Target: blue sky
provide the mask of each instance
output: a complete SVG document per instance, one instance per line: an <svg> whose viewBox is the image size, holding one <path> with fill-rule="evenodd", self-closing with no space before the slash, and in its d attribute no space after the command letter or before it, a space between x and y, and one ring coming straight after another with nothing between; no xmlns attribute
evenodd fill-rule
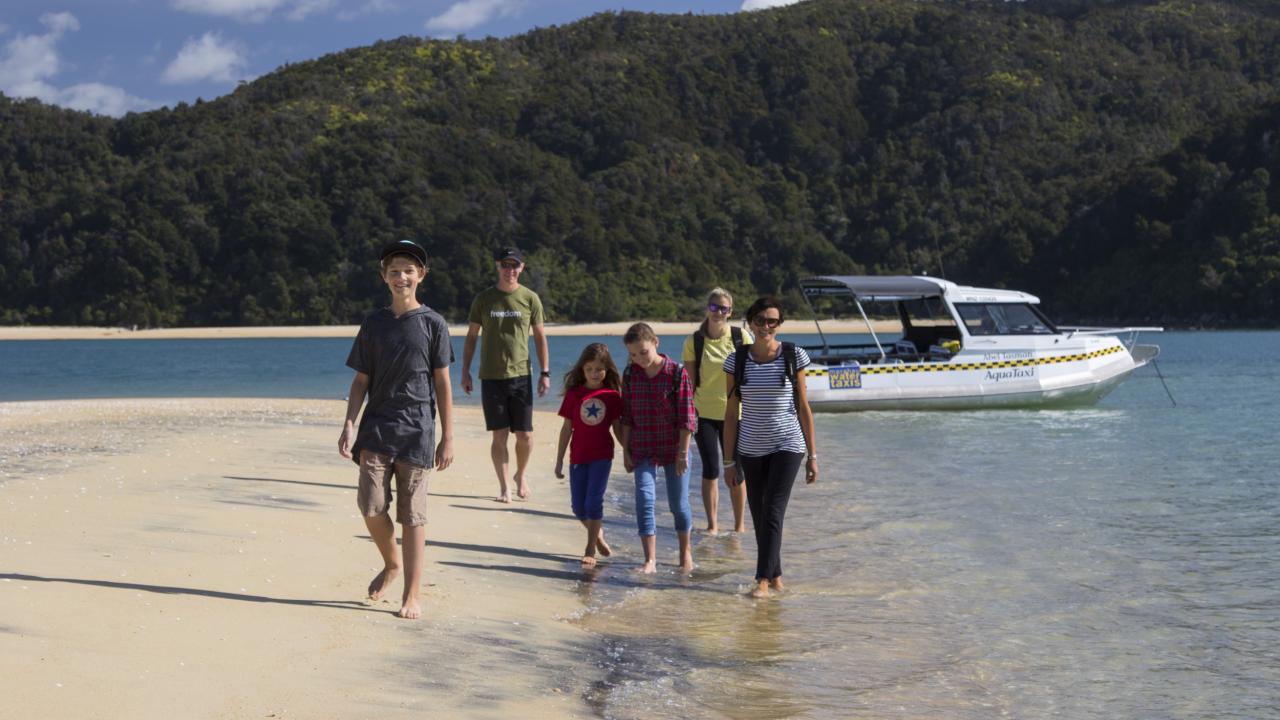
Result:
<svg viewBox="0 0 1280 720"><path fill-rule="evenodd" d="M508 37L534 28L566 24L599 12L626 10L651 12L713 14L746 11L789 4L797 0L632 0L622 5L619 0L90 0L0 0L0 91L12 98L34 97L51 104L113 116L227 94L241 81L251 80L288 63L304 61L333 52L406 35L445 38Z"/></svg>

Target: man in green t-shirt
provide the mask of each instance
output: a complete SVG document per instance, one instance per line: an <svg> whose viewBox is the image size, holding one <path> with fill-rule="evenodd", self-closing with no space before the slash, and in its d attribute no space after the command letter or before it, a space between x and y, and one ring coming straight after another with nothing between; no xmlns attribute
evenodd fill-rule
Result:
<svg viewBox="0 0 1280 720"><path fill-rule="evenodd" d="M514 476L518 497L527 498L531 492L525 475L532 447L532 373L527 340L532 331L541 370L538 383L538 395L543 397L550 388L549 353L544 327L543 307L537 294L519 284L519 277L525 266L520 250L509 247L498 250L494 255L499 282L477 295L470 310L468 335L465 340L460 385L469 396L473 388L470 368L478 337L482 335L479 373L482 401L487 429L492 432L491 457L500 486L499 502L511 502L507 475L509 461L508 438L513 431L516 436L516 470Z"/></svg>

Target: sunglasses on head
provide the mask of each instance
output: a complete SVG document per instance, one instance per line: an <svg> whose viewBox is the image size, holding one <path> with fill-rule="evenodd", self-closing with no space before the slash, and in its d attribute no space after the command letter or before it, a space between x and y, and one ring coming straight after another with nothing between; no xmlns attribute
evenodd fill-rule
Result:
<svg viewBox="0 0 1280 720"><path fill-rule="evenodd" d="M778 318L772 318L761 316L757 316L752 320L752 324L762 327L775 328L779 326L782 322L782 320Z"/></svg>
<svg viewBox="0 0 1280 720"><path fill-rule="evenodd" d="M731 312L732 308L731 306L723 305L715 303L709 303L707 307L709 312L727 315Z"/></svg>

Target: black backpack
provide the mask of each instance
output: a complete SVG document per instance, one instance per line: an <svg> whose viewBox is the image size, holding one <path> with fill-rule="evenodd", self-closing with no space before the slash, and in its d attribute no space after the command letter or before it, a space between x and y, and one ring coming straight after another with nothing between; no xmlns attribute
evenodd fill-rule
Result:
<svg viewBox="0 0 1280 720"><path fill-rule="evenodd" d="M792 387L794 404L799 408L799 391L797 385L797 360L796 347L794 343L783 341L781 345L781 351L784 361L784 374L781 380L783 387L789 380ZM752 346L748 344L740 347L734 357L734 373L735 385L734 390L741 397L740 388L748 383L745 373L747 356Z"/></svg>
<svg viewBox="0 0 1280 720"><path fill-rule="evenodd" d="M700 372L706 337L701 327L693 333L693 342L694 358L692 370L692 385L696 391L700 383ZM743 333L741 327L733 326L731 330L731 336L735 351L743 349Z"/></svg>

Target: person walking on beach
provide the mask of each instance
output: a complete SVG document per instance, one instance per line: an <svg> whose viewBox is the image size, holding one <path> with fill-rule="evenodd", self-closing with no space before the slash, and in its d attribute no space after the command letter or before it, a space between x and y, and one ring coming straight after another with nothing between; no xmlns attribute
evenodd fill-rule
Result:
<svg viewBox="0 0 1280 720"><path fill-rule="evenodd" d="M403 569L404 587L399 617L416 620L421 614L419 595L425 552L427 481L432 468L443 472L453 461L453 417L449 365L453 359L447 323L438 313L418 301L416 291L428 272L426 251L408 239L385 245L380 254L381 276L391 292L391 305L369 315L360 327L346 364L356 372L348 396L346 418L338 442L339 455L354 460L359 466L357 501L367 527L384 563L367 588L370 599L380 600ZM403 562L395 541L395 528L389 513L395 480L396 521L402 525ZM435 443L435 412L440 416L441 439ZM354 424L358 415L360 419L358 432ZM367 394L368 403L360 414Z"/></svg>
<svg viewBox="0 0 1280 720"><path fill-rule="evenodd" d="M682 358L694 385L694 403L697 414L697 428L694 438L701 460L702 496L709 535L718 533L718 492L726 401L726 376L722 369L723 363L731 353L752 341L752 336L739 327L730 327L729 320L733 307L733 298L726 289L716 287L708 294L705 318L698 329L684 342ZM734 532L743 533L746 498L745 484L728 485L734 520Z"/></svg>
<svg viewBox="0 0 1280 720"><path fill-rule="evenodd" d="M747 318L756 335L755 342L733 353L721 366L727 377L728 400L725 418L725 478L730 485L745 480L748 503L754 525L758 556L753 597L767 597L771 590L783 590L781 555L784 516L794 481L803 460L806 468L806 483L817 482L818 469L813 420L805 389L805 369L811 361L804 349L777 339L778 331L784 319L781 309L775 299L767 297L758 299L747 311ZM737 467L733 457L740 457L741 469Z"/></svg>
<svg viewBox="0 0 1280 720"><path fill-rule="evenodd" d="M680 570L686 574L693 569L690 535L692 518L688 495L688 454L690 439L696 427L691 384L683 366L658 352L659 339L647 323L636 323L623 335L631 363L624 374L623 389L622 441L625 470L634 473L637 523L645 558L641 573L656 573L656 548L655 487L658 467L663 469L669 507L673 515L679 544Z"/></svg>
<svg viewBox="0 0 1280 720"><path fill-rule="evenodd" d="M519 277L525 267L521 250L509 247L498 250L494 256L498 279L497 284L477 294L470 309L468 333L464 345L460 387L470 396L473 388L470 370L478 336L481 341L479 374L486 429L492 433L491 458L499 483L498 502L511 503L508 475L510 460L508 441L511 433L515 434L516 469L513 478L519 498L529 498L530 487L526 473L533 443L533 398L528 339L531 331L541 371L538 382L538 396L544 396L550 387L549 355L544 326L543 306L537 294L519 284Z"/></svg>
<svg viewBox="0 0 1280 720"><path fill-rule="evenodd" d="M584 349L575 365L564 377L564 398L558 414L564 419L558 443L555 475L562 480L566 448L570 450L570 482L572 511L587 529L587 540L582 559L583 567L594 567L596 551L607 558L613 553L603 537L603 502L614 455L614 443L611 431L621 439L620 417L622 412L621 379L607 346L602 343L591 343Z"/></svg>

